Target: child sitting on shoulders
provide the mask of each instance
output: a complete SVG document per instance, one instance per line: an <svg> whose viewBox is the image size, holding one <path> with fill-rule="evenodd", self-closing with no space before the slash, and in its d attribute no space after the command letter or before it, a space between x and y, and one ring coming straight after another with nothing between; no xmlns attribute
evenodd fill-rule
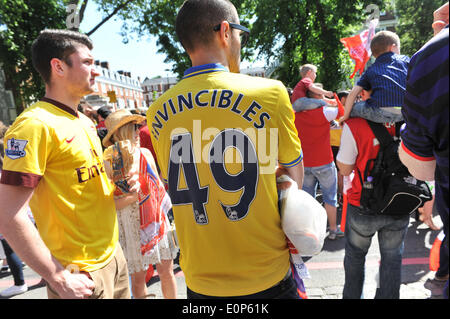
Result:
<svg viewBox="0 0 450 319"><path fill-rule="evenodd" d="M380 123L399 122L403 120L401 109L406 87L406 80L410 58L404 55L400 55L400 41L398 35L389 31L380 31L374 37L371 42L371 48L372 54L376 59L374 63L363 74L348 96L345 105L345 111L344 116L339 119L340 124L350 117L361 117L371 121ZM364 90L371 92L370 98L365 101L355 103L356 99Z"/></svg>
<svg viewBox="0 0 450 319"><path fill-rule="evenodd" d="M335 96L332 91L323 90L323 86L314 83L317 75L317 66L310 64L306 64L300 67L300 74L302 78L298 83L294 89L291 98L291 102L293 105L294 112L298 112L313 109L324 106L327 106L327 104L334 104L334 100L312 98L308 97L308 92L311 92L315 94L323 95L331 99Z"/></svg>

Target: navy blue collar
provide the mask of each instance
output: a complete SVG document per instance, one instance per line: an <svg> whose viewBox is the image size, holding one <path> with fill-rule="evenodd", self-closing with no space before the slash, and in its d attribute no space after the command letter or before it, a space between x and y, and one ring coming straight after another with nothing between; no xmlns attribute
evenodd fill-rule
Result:
<svg viewBox="0 0 450 319"><path fill-rule="evenodd" d="M375 62L383 62L391 60L391 57L396 54L393 52L386 52L377 57Z"/></svg>
<svg viewBox="0 0 450 319"><path fill-rule="evenodd" d="M206 64L198 66L195 66L190 68L185 71L183 78L184 79L198 75L207 73L223 71L225 72L229 72L229 69L221 64L217 63L213 63L209 64Z"/></svg>

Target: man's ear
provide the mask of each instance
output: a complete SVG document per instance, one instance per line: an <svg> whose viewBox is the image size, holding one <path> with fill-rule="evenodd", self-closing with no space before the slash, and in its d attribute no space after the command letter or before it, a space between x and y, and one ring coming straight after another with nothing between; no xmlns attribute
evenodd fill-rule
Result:
<svg viewBox="0 0 450 319"><path fill-rule="evenodd" d="M64 74L67 67L67 65L61 60L56 58L52 58L50 62L51 70L52 74L53 74L58 77L62 77Z"/></svg>
<svg viewBox="0 0 450 319"><path fill-rule="evenodd" d="M220 28L218 32L219 34L220 43L225 44L226 46L230 45L228 44L231 38L231 29L229 23L226 21L222 21L221 25L220 23Z"/></svg>

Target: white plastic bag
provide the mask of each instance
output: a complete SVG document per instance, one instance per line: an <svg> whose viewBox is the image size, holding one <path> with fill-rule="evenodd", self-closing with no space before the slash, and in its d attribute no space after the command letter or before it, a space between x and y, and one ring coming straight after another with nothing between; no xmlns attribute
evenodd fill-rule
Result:
<svg viewBox="0 0 450 319"><path fill-rule="evenodd" d="M318 201L305 191L298 189L297 183L287 176L283 175L277 178L277 182L283 182L287 181L291 182L291 186L285 190L281 190L280 195L281 222L283 231L295 247L299 252L301 256L312 256L317 254L321 251L326 235L327 216L324 207Z"/></svg>

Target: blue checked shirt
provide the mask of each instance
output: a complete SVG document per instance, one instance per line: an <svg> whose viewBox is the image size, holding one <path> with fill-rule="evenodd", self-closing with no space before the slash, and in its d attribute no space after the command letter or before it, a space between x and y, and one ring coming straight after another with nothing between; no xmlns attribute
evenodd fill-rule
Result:
<svg viewBox="0 0 450 319"><path fill-rule="evenodd" d="M388 52L379 56L371 66L364 72L357 85L368 91L373 90L371 97L367 102L370 106L377 107L401 107L403 104L406 86L406 80L410 58L406 56L394 54L393 52Z"/></svg>

